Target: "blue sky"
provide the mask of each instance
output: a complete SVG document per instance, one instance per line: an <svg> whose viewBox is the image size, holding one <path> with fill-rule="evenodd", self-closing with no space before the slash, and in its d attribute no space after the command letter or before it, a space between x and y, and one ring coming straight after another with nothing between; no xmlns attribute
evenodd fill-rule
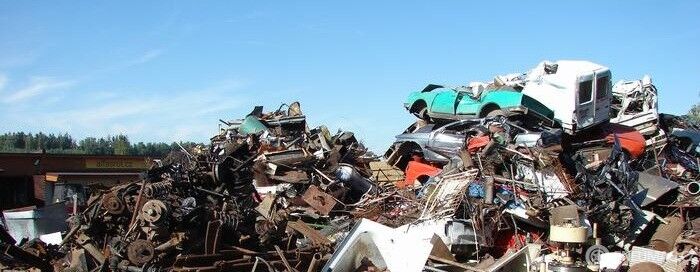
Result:
<svg viewBox="0 0 700 272"><path fill-rule="evenodd" d="M172 2L168 1L2 1L0 5L0 131L66 132L78 137L126 134L134 141L162 141L185 140L206 142L217 130L217 120L242 117L256 105L264 105L268 111L277 108L281 103L299 100L311 126L326 124L333 130L340 128L354 131L372 149L381 153L413 119L401 106L409 91L422 89L427 83L465 84L471 81L488 81L495 75L524 71L533 67L541 60L586 59L611 67L614 80L639 78L649 73L660 91L659 105L663 112L682 114L700 100L700 1L547 1L534 4L529 1L348 1L342 4L323 1Z"/></svg>

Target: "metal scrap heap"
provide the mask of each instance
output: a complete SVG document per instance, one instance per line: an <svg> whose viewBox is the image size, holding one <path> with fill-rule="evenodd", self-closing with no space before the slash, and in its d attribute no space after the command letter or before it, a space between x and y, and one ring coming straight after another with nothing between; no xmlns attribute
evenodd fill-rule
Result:
<svg viewBox="0 0 700 272"><path fill-rule="evenodd" d="M38 267L52 267L59 271L225 271L276 270L315 269L324 263L323 257L332 251L332 241L326 236L348 227L348 211L377 196L379 189L370 179L369 163L373 160L351 132L339 132L333 135L323 126L309 130L297 102L283 110L263 114L260 106L243 120L225 121L226 129L212 138L210 146L174 152L145 173L140 181L117 186L91 196L86 209L70 218L70 229L60 246L47 259L38 261ZM312 226L329 226L322 233Z"/></svg>
<svg viewBox="0 0 700 272"><path fill-rule="evenodd" d="M494 82L451 88L433 84L409 96L405 108L419 119L398 136L382 159L367 150L349 131L332 134L324 125L310 129L297 101L266 113L258 106L244 118L224 122L219 134L211 138L210 145L174 152L154 165L140 181L119 185L92 195L86 208L72 217L59 245L47 245L37 239L15 243L4 237L1 262L8 267L61 271L496 271L695 271L700 268L700 223L697 209L700 205L700 131L680 118L657 113L656 89L647 77L637 82L610 83L610 70L592 63L567 61L556 63L543 62L529 73L495 77ZM568 93L569 103L547 104L547 97L537 100L537 88ZM591 112L606 109L579 102L587 99L609 104L604 116ZM568 123L556 116L581 117Z"/></svg>

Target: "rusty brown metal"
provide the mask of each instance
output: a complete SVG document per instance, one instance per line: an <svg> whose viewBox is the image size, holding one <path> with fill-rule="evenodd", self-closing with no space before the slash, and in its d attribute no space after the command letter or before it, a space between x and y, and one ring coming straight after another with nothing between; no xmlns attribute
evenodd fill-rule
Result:
<svg viewBox="0 0 700 272"><path fill-rule="evenodd" d="M9 256L11 256L25 263L41 269L41 271L51 271L52 269L51 265L45 260L18 247L14 245L4 243L0 243L0 252Z"/></svg>
<svg viewBox="0 0 700 272"><path fill-rule="evenodd" d="M665 270L661 266L655 263L649 262L643 262L632 265L629 269L628 272L662 272Z"/></svg>
<svg viewBox="0 0 700 272"><path fill-rule="evenodd" d="M138 212L141 208L142 203L143 199L144 188L145 188L147 181L147 179L141 180L141 184L138 195L136 199L136 203L134 207L131 219L129 225L128 223L129 229L126 235L122 238L126 238L134 228L134 224L136 221L138 217Z"/></svg>
<svg viewBox="0 0 700 272"><path fill-rule="evenodd" d="M309 179L309 177L307 173L303 171L297 170L293 170L291 171L287 171L280 175L278 175L270 176L269 178L277 182L290 183L308 183Z"/></svg>
<svg viewBox="0 0 700 272"><path fill-rule="evenodd" d="M684 224L683 220L679 217L669 217L664 219L669 223L665 224L661 224L654 233L651 238L650 244L652 248L660 251L669 252L673 250L675 244L677 239L679 239L680 235L683 230Z"/></svg>
<svg viewBox="0 0 700 272"><path fill-rule="evenodd" d="M297 270L292 267L282 251L279 247L279 246L276 245L274 246L275 250L279 256L288 272L297 272Z"/></svg>
<svg viewBox="0 0 700 272"><path fill-rule="evenodd" d="M310 227L305 223L301 221L291 221L287 223L288 227L300 233L305 237L311 240L313 244L323 246L327 246L331 244L331 241L319 232L316 230Z"/></svg>
<svg viewBox="0 0 700 272"><path fill-rule="evenodd" d="M155 250L153 244L149 241L141 239L136 240L131 242L127 247L127 255L129 260L134 264L139 267L151 261L155 256Z"/></svg>
<svg viewBox="0 0 700 272"><path fill-rule="evenodd" d="M108 193L103 195L102 201L101 203L104 208L110 213L116 215L123 213L126 209L125 205L121 200L115 193L116 192L110 192Z"/></svg>
<svg viewBox="0 0 700 272"><path fill-rule="evenodd" d="M93 244L91 238L86 235L82 233L78 236L77 240L78 244L80 244L95 260L101 264L105 262L106 258L98 248Z"/></svg>
<svg viewBox="0 0 700 272"><path fill-rule="evenodd" d="M317 271L318 268L317 267L321 261L322 256L318 253L315 253L312 257L311 261L309 263L307 270L307 272L312 272Z"/></svg>
<svg viewBox="0 0 700 272"><path fill-rule="evenodd" d="M304 194L303 193L302 199L318 212L323 215L328 215L333 208L338 202L330 195L322 191L315 185L310 185Z"/></svg>

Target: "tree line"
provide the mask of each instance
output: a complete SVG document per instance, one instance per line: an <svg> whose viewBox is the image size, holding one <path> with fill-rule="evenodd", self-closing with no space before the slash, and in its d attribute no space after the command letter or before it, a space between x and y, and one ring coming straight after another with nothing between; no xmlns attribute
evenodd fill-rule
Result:
<svg viewBox="0 0 700 272"><path fill-rule="evenodd" d="M696 103L696 104L692 106L687 115L687 118L692 122L695 124L700 124L700 103Z"/></svg>
<svg viewBox="0 0 700 272"><path fill-rule="evenodd" d="M161 142L151 143L138 142L132 144L126 135L121 135L102 137L98 138L94 137L88 137L79 140L74 138L68 134L45 134L41 132L35 134L20 132L11 132L0 135L0 152L19 153L41 152L57 154L77 154L100 155L128 155L147 156L160 158L165 156L172 150L178 150L181 148L174 142L169 144ZM183 147L188 148L197 145L197 143L191 142L179 142Z"/></svg>

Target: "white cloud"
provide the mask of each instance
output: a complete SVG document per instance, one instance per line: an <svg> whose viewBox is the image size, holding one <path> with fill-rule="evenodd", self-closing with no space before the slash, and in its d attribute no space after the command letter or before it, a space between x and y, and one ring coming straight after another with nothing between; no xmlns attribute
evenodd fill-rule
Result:
<svg viewBox="0 0 700 272"><path fill-rule="evenodd" d="M137 58L136 58L129 62L127 66L130 66L142 64L146 63L161 56L164 52L162 49L154 49L146 52L142 55Z"/></svg>
<svg viewBox="0 0 700 272"><path fill-rule="evenodd" d="M85 81L92 79L112 73L118 72L124 70L147 63L156 59L164 54L166 50L160 49L151 49L133 57L126 57L110 65L92 70L92 71L85 75Z"/></svg>
<svg viewBox="0 0 700 272"><path fill-rule="evenodd" d="M239 93L241 82L233 80L226 80L207 88L169 92L142 92L127 95L112 91L113 96L109 99L99 99L90 101L71 108L61 107L51 107L38 110L33 107L22 108L12 111L12 115L5 115L5 124L0 124L0 128L11 130L20 130L52 132L68 132L79 138L90 136L100 137L122 133L128 136L133 142L144 141L207 141L218 129L218 119L228 119L240 115L240 112L234 112L246 99ZM71 98L65 96L61 102Z"/></svg>
<svg viewBox="0 0 700 272"><path fill-rule="evenodd" d="M77 80L60 80L54 77L34 76L36 77L30 77L27 85L13 93L6 94L0 101L7 103L16 103L42 94L48 91L74 86ZM147 63L161 56L165 51L162 49L153 49L145 52L141 55L129 60L123 61L113 66L94 70L90 73L86 74L79 78L79 81L83 82L92 80L96 76L103 73L113 72L130 68L131 67ZM4 88L8 80L4 74L0 73L0 92Z"/></svg>
<svg viewBox="0 0 700 272"><path fill-rule="evenodd" d="M23 88L16 91L10 94L3 99L3 102L8 103L13 103L28 99L44 93L48 91L69 87L74 85L76 81L66 80L59 80L54 78L48 77L33 77L29 79L29 84Z"/></svg>

